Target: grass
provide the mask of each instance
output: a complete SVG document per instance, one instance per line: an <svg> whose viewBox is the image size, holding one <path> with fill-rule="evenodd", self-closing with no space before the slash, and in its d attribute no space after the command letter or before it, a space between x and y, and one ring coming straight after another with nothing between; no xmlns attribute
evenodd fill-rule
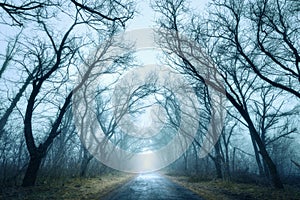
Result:
<svg viewBox="0 0 300 200"><path fill-rule="evenodd" d="M294 186L290 186L286 185L284 190L275 190L274 188L266 186L258 185L247 183L248 184L242 183L237 183L229 181L216 180L210 181L204 180L206 181L197 180L194 178L183 176L175 177L177 176L167 176L167 177L181 185L193 191L198 194L206 200L214 200L218 199L227 200L238 200L242 199L249 200L300 200L300 189Z"/></svg>
<svg viewBox="0 0 300 200"><path fill-rule="evenodd" d="M19 187L1 188L0 192L0 199L13 199L32 200L55 199L72 200L91 199L95 199L100 200L106 195L110 192L131 179L134 176L130 174L123 174L120 173L116 174L110 174L95 178L74 178L66 180L63 182L59 180L54 180L49 183L45 182L36 186L32 187L25 188Z"/></svg>
<svg viewBox="0 0 300 200"><path fill-rule="evenodd" d="M10 200L11 199L33 200L54 199L70 200L93 199L101 200L106 195L132 178L133 174L116 173L118 174L109 174L94 178L75 178L60 180L51 180L51 182L42 181L37 186L25 188L19 187L9 187L0 189L0 199ZM270 199L275 200L300 200L300 189L296 187L285 185L285 190L276 190L270 187L246 183L238 183L229 181L215 180L212 181L206 178L202 179L195 177L180 176L172 175L174 176L166 175L170 179L200 195L200 196L206 200L214 200L218 199L227 200L266 200Z"/></svg>

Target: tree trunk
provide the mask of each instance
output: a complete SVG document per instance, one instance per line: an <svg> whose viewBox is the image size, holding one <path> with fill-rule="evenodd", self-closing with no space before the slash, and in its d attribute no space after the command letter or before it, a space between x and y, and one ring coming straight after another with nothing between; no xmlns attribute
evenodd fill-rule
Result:
<svg viewBox="0 0 300 200"><path fill-rule="evenodd" d="M224 173L226 178L229 179L231 175L230 174L230 170L229 159L229 155L228 146L225 146L225 158L224 169Z"/></svg>
<svg viewBox="0 0 300 200"><path fill-rule="evenodd" d="M195 154L195 172L197 172L199 167L199 162L198 164L199 160L198 162L199 159L197 153L197 148L195 144L193 143L192 142Z"/></svg>
<svg viewBox="0 0 300 200"><path fill-rule="evenodd" d="M270 176L269 172L268 167L265 161L263 162L264 172L266 177L269 178Z"/></svg>
<svg viewBox="0 0 300 200"><path fill-rule="evenodd" d="M275 188L282 189L284 188L282 182L278 173L277 168L275 164L269 155L259 136L259 135L254 127L252 120L249 124L248 122L250 133L254 138L259 148L260 152L261 155L268 168L273 185Z"/></svg>
<svg viewBox="0 0 300 200"><path fill-rule="evenodd" d="M13 111L25 91L31 80L31 78L32 77L28 76L25 82L19 90L15 97L13 99L10 105L5 111L3 115L0 120L0 137L2 136L4 128L7 122L9 117Z"/></svg>
<svg viewBox="0 0 300 200"><path fill-rule="evenodd" d="M247 122L249 130L251 136L255 141L260 151L260 153L263 159L266 163L268 167L272 181L274 187L279 189L283 189L284 188L277 170L276 166L271 158L268 153L261 139L259 134L255 128L255 127L249 115L249 114L245 108L236 102L236 101L226 90L225 92L226 96L228 99L234 106L239 112L245 121Z"/></svg>
<svg viewBox="0 0 300 200"><path fill-rule="evenodd" d="M27 186L33 186L36 180L38 171L42 160L46 155L48 148L52 143L54 139L61 131L58 131L58 129L71 101L72 96L74 91L71 91L65 100L63 107L61 108L58 116L53 124L50 132L47 138L44 143L40 144L39 147L36 147L33 135L32 128L32 118L34 107L35 99L38 94L40 89L42 85L41 83L37 84L34 80L32 92L28 101L24 121L24 133L27 149L30 155L30 161L26 171L25 176L23 180L22 186L26 187Z"/></svg>
<svg viewBox="0 0 300 200"><path fill-rule="evenodd" d="M232 155L232 174L236 173L235 172L235 157L236 151L236 147L234 147Z"/></svg>
<svg viewBox="0 0 300 200"><path fill-rule="evenodd" d="M251 133L251 139L254 150L256 162L258 167L259 173L259 174L262 178L264 176L264 172L263 167L261 162L259 152L254 138Z"/></svg>
<svg viewBox="0 0 300 200"><path fill-rule="evenodd" d="M300 163L297 162L291 159L291 162L300 169Z"/></svg>
<svg viewBox="0 0 300 200"><path fill-rule="evenodd" d="M187 152L183 154L184 160L184 172L187 173L188 171L188 157Z"/></svg>
<svg viewBox="0 0 300 200"><path fill-rule="evenodd" d="M89 161L87 160L83 160L81 164L80 173L80 177L85 177L86 175L87 168Z"/></svg>
<svg viewBox="0 0 300 200"><path fill-rule="evenodd" d="M36 155L38 156L30 156L30 161L25 174L22 185L24 187L33 186L35 184L39 168L42 160L42 156L40 155Z"/></svg>
<svg viewBox="0 0 300 200"><path fill-rule="evenodd" d="M88 150L84 149L84 153L83 158L80 169L80 177L85 177L86 175L87 170L89 162L90 162L93 157L91 154L90 156Z"/></svg>
<svg viewBox="0 0 300 200"><path fill-rule="evenodd" d="M274 163L268 154L265 148L262 148L261 150L261 154L268 167L273 184L275 188L282 189L284 188L279 175L277 169L276 165Z"/></svg>
<svg viewBox="0 0 300 200"><path fill-rule="evenodd" d="M218 179L222 179L223 178L222 173L221 165L217 158L214 160L214 162L216 169L217 177Z"/></svg>
<svg viewBox="0 0 300 200"><path fill-rule="evenodd" d="M221 161L222 163L221 157L220 148L219 144L220 146L219 140L215 145L215 154L216 154L214 159L213 159L216 169L217 177L218 179L222 179L223 178L222 171L222 166Z"/></svg>

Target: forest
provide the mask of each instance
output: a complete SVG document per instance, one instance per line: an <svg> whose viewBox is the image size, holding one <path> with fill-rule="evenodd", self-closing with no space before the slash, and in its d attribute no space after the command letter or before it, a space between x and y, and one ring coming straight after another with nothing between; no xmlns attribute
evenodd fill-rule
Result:
<svg viewBox="0 0 300 200"><path fill-rule="evenodd" d="M159 172L179 183L187 176L189 183L198 182L221 181L228 184L252 184L270 188L270 191L298 191L294 199L300 198L300 51L300 0L209 0L204 9L196 9L194 0L152 0L147 3L154 14L152 27L132 31L127 27L141 12L137 0L23 0L1 0L0 5L0 199L29 199L34 197L15 196L14 191L25 190L59 182L63 186L70 180L79 180L82 187L84 181L96 177L100 185L106 182L112 187L125 182L140 173ZM155 64L143 64L140 58L145 59L154 51L159 54L155 57ZM234 199L248 199L245 197L238 197ZM112 191L106 188L106 193Z"/></svg>

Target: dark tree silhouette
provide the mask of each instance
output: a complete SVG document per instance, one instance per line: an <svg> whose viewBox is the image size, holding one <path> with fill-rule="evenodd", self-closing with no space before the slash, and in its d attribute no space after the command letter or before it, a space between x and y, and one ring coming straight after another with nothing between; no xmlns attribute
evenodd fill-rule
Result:
<svg viewBox="0 0 300 200"><path fill-rule="evenodd" d="M195 19L191 19L194 25L185 24L187 17L185 4L185 0L170 0L166 1L156 1L153 7L164 16L159 20L160 29L158 33L161 37L159 41L161 46L165 50L167 55L171 55L173 61L175 56L182 62L178 65L178 70L192 77L199 82L209 85L213 89L224 94L228 100L236 109L245 121L254 144L258 146L259 151L269 170L273 185L277 188L284 188L275 164L269 154L255 126L248 108L245 94L255 83L255 78L246 70L240 67L245 65L245 61L240 61L240 56L244 57L239 50L229 43L222 40L236 41L237 37L234 32L227 36L227 32L219 33L223 30L229 31L239 27L231 24L225 24L238 19L239 20L238 16L234 14L231 21L225 16L226 12L219 11L216 18L211 18L205 23L197 23ZM228 48L224 51L235 53L229 57L225 57L226 53L221 50L224 48ZM246 76L246 85L242 81L243 75ZM211 32L220 34L210 36ZM216 6L220 5L217 1ZM217 19L218 15L221 19ZM224 24L221 24L224 19ZM219 75L220 79L217 78Z"/></svg>

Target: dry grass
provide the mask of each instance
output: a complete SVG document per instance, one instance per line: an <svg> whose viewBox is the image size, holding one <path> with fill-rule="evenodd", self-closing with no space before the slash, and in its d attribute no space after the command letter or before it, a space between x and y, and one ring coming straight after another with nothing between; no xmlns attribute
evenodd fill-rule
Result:
<svg viewBox="0 0 300 200"><path fill-rule="evenodd" d="M110 192L131 179L134 176L130 174L109 174L96 178L74 178L63 182L58 180L55 180L50 183L44 183L33 187L25 188L20 187L10 188L1 188L0 199L13 199L32 200L55 199L71 200L92 199L100 199Z"/></svg>
<svg viewBox="0 0 300 200"><path fill-rule="evenodd" d="M218 199L227 200L238 200L242 199L249 200L300 200L300 189L296 187L289 186L285 186L285 190L276 190L270 187L263 186L259 186L254 184L244 184L218 180L210 181L196 181L193 179L183 176L178 177L172 176L167 177L183 186L193 191L198 194L202 197L207 200L214 200Z"/></svg>

